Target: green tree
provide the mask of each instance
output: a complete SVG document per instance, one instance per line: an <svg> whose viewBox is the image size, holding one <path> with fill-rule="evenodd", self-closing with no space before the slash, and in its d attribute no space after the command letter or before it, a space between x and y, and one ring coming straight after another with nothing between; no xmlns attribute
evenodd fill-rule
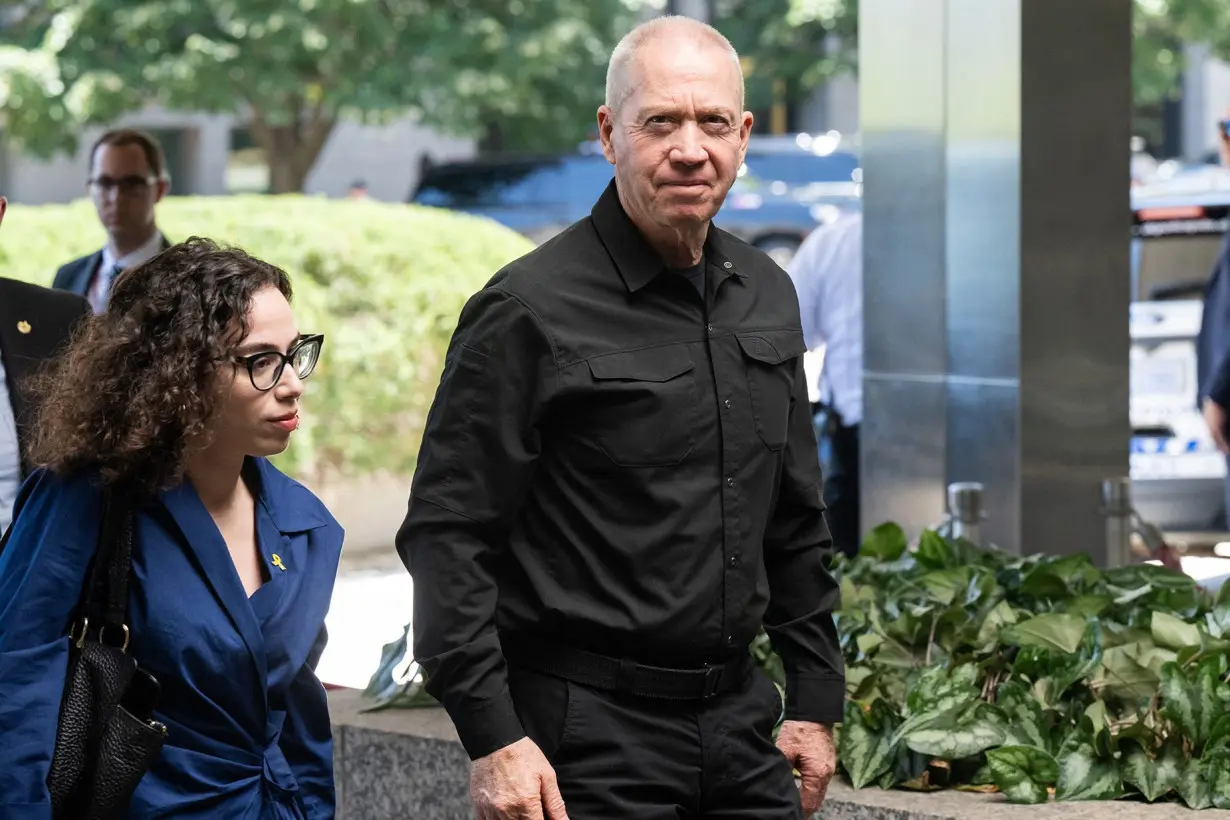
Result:
<svg viewBox="0 0 1230 820"><path fill-rule="evenodd" d="M714 0L714 25L729 39L745 61L748 103L758 110L784 100L799 102L812 90L832 77L856 70L858 0Z"/></svg>
<svg viewBox="0 0 1230 820"><path fill-rule="evenodd" d="M626 0L170 0L47 0L11 6L0 15L0 109L7 138L41 157L74 148L80 126L107 123L151 103L170 109L242 114L248 118L254 138L268 156L272 192L299 191L327 139L342 117L381 122L408 112L449 133L478 136L498 128L504 142L552 148L583 138L590 118L578 115L600 98L606 53L633 21Z"/></svg>

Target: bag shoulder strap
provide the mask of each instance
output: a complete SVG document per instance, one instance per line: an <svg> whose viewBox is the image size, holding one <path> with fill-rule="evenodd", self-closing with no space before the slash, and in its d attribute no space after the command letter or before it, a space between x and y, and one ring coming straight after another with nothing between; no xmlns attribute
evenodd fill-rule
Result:
<svg viewBox="0 0 1230 820"><path fill-rule="evenodd" d="M102 511L95 557L91 567L82 613L101 628L108 625L118 629L126 626L133 532L133 512L123 492L113 487L103 487L101 506Z"/></svg>

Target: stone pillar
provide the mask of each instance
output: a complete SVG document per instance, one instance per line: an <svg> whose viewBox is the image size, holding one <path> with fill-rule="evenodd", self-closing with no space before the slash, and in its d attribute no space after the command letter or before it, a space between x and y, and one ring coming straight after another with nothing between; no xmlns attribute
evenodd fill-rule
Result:
<svg viewBox="0 0 1230 820"><path fill-rule="evenodd" d="M860 97L864 179L865 406L862 434L863 526L893 519L913 533L942 519L947 482L976 481L985 485L985 539L1013 552L1088 553L1104 564L1106 547L1099 492L1102 479L1128 475L1129 207L1131 0L861 0L859 24Z"/></svg>

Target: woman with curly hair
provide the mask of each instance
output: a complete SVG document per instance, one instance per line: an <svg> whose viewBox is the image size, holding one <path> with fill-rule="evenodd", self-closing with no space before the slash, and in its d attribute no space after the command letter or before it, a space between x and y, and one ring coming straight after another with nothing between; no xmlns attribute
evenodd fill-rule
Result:
<svg viewBox="0 0 1230 820"><path fill-rule="evenodd" d="M273 467L266 457L283 452L297 426L304 383L318 360L323 337L300 334L290 307L291 287L286 273L243 252L194 238L117 277L107 312L88 320L66 350L31 386L39 408L30 455L37 468L23 484L0 558L0 817L50 819L49 779L73 629L98 541L104 498L122 498L133 528L126 634L130 656L161 685L152 718L166 727L165 744L138 785L128 808L128 817L219 818L332 818L334 810L331 734L325 692L314 671L326 641L324 626L344 534L317 497Z"/></svg>

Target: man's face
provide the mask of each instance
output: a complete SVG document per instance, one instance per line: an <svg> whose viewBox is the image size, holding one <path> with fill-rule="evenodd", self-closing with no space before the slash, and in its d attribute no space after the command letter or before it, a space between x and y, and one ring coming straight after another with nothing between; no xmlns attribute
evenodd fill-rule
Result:
<svg viewBox="0 0 1230 820"><path fill-rule="evenodd" d="M120 244L129 244L142 241L148 236L154 225L154 206L166 193L167 181L156 179L143 150L138 144L100 146L93 157L89 187L100 221L110 236Z"/></svg>
<svg viewBox="0 0 1230 820"><path fill-rule="evenodd" d="M661 38L645 43L629 68L630 94L614 113L606 106L599 108L598 119L604 154L615 166L617 185L634 218L663 227L681 229L708 222L718 212L742 164L752 124L752 114L741 110L739 70L729 55L713 45Z"/></svg>

